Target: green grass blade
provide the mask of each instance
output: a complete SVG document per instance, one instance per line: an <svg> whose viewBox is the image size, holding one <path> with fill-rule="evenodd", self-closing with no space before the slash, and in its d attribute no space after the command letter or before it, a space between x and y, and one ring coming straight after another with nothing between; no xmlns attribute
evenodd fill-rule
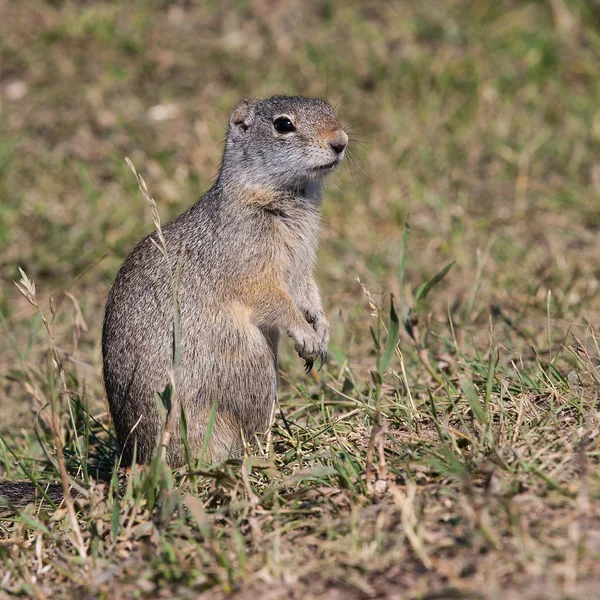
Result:
<svg viewBox="0 0 600 600"><path fill-rule="evenodd" d="M480 402L478 394L470 377L466 376L460 379L460 386L467 399L476 419L484 425L487 421L486 414Z"/></svg>
<svg viewBox="0 0 600 600"><path fill-rule="evenodd" d="M403 324L408 318L408 310L404 292L404 280L406 265L408 247L408 243L410 232L410 228L409 221L407 220L404 227L400 256L398 278L399 276L400 306L402 320Z"/></svg>
<svg viewBox="0 0 600 600"><path fill-rule="evenodd" d="M208 421L205 435L203 441L199 456L199 462L202 463L211 438L213 434L216 419L217 407L217 403L216 398L212 404L211 410Z"/></svg>
<svg viewBox="0 0 600 600"><path fill-rule="evenodd" d="M394 355L399 338L400 324L395 307L393 295L390 295L390 318L385 349L381 361L380 372L384 374L387 370Z"/></svg>
<svg viewBox="0 0 600 600"><path fill-rule="evenodd" d="M447 265L439 272L428 281L422 284L418 289L415 296L415 301L416 305L415 312L419 314L428 295L435 286L442 281L455 263L455 261L453 261Z"/></svg>

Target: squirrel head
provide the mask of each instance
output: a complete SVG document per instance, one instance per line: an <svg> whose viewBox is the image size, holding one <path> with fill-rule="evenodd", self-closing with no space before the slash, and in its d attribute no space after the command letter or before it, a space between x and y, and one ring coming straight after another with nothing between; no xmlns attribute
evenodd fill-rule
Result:
<svg viewBox="0 0 600 600"><path fill-rule="evenodd" d="M239 184L273 189L302 188L308 183L321 180L339 165L345 154L348 137L337 119L333 109L328 103L320 99L300 97L276 96L265 100L243 99L231 114L222 169Z"/></svg>

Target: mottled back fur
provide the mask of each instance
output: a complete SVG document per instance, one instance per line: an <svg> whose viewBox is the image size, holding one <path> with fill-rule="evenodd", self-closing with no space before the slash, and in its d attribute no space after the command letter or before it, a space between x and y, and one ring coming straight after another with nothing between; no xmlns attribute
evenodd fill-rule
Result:
<svg viewBox="0 0 600 600"><path fill-rule="evenodd" d="M249 442L267 429L277 396L277 343L280 329L293 338L296 350L310 368L315 360L326 358L329 329L313 274L319 222L322 179L342 161L348 139L330 106L322 100L299 97L276 97L265 100L243 100L232 114L220 173L215 185L186 212L162 228L173 271L184 249L178 297L180 306L181 358L177 396L187 422L189 444L196 453L204 440L211 408L216 401L216 421L205 458L217 460L241 453L243 438ZM125 463L131 462L135 443L139 461L148 461L155 450L163 424L154 396L167 386L173 363L174 342L173 329L174 310L169 265L154 243L155 232L137 244L120 269L107 300L102 339L104 378L110 409ZM180 432L176 430L167 450L167 460L174 466L182 463Z"/></svg>

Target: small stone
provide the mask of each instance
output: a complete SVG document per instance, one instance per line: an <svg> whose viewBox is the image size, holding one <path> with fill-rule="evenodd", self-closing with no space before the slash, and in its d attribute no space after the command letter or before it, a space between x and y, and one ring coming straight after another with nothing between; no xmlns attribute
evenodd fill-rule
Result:
<svg viewBox="0 0 600 600"><path fill-rule="evenodd" d="M4 87L4 94L6 98L13 101L17 101L23 98L28 92L28 87L25 81L20 80L16 80L7 83Z"/></svg>

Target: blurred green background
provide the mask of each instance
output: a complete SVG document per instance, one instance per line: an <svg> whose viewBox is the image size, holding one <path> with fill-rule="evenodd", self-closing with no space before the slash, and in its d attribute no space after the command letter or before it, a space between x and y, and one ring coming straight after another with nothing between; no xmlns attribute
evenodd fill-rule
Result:
<svg viewBox="0 0 600 600"><path fill-rule="evenodd" d="M349 161L327 186L319 270L325 305L334 322L333 350L354 341L350 358L359 364L370 351L367 325L357 323L355 307L365 303L356 275L375 293L397 290L397 264L403 225L408 218L411 225L407 278L409 286L428 278L453 259L457 262L432 302L432 319L446 320L451 313L460 335L486 341L489 312L499 315L509 345L547 344L548 309L556 336L598 318L600 186L600 3L571 0L429 0L388 2L263 0L228 2L152 1L120 2L4 1L0 5L0 307L7 330L22 349L32 332L32 309L12 286L21 266L35 282L42 300L67 288L78 298L89 327L80 349L86 362L99 367L98 339L104 299L118 266L135 242L153 228L149 211L123 158L130 157L147 182L165 222L192 204L209 187L217 172L228 115L240 98L283 93L325 97L335 105L351 136ZM15 368L16 355L7 335L0 339L0 370L5 374ZM19 395L11 379L2 380L4 402ZM93 377L96 396L102 398L99 375Z"/></svg>
<svg viewBox="0 0 600 600"><path fill-rule="evenodd" d="M258 598L592 598L598 588L600 509L597 329L600 323L600 9L599 0L357 0L152 1L0 0L0 437L0 477L21 478L27 468L54 482L53 449L61 446L46 424L57 397L71 475L91 490L77 515L92 561L81 562L64 510L0 523L0 591L31 597L165 597ZM114 466L100 366L100 328L106 294L123 258L153 226L151 214L124 159L128 156L145 179L165 222L188 207L209 187L217 173L229 114L241 98L284 93L326 97L350 133L349 157L327 184L318 277L332 330L328 367L306 376L288 344L283 350L280 384L282 415L275 419L268 468L252 470L255 453L240 468L226 464L211 480L181 474L160 492L161 510L152 510L163 479L130 475L125 494L95 482L94 460L110 471ZM21 267L35 281L38 301L46 317L68 289L50 332L64 369L53 366L40 317L13 285ZM452 261L456 263L426 299L417 326L400 322L398 347L387 295L394 292L402 320L419 287ZM411 223L403 291L399 284L400 252L406 220ZM356 277L384 308L378 321Z"/></svg>

